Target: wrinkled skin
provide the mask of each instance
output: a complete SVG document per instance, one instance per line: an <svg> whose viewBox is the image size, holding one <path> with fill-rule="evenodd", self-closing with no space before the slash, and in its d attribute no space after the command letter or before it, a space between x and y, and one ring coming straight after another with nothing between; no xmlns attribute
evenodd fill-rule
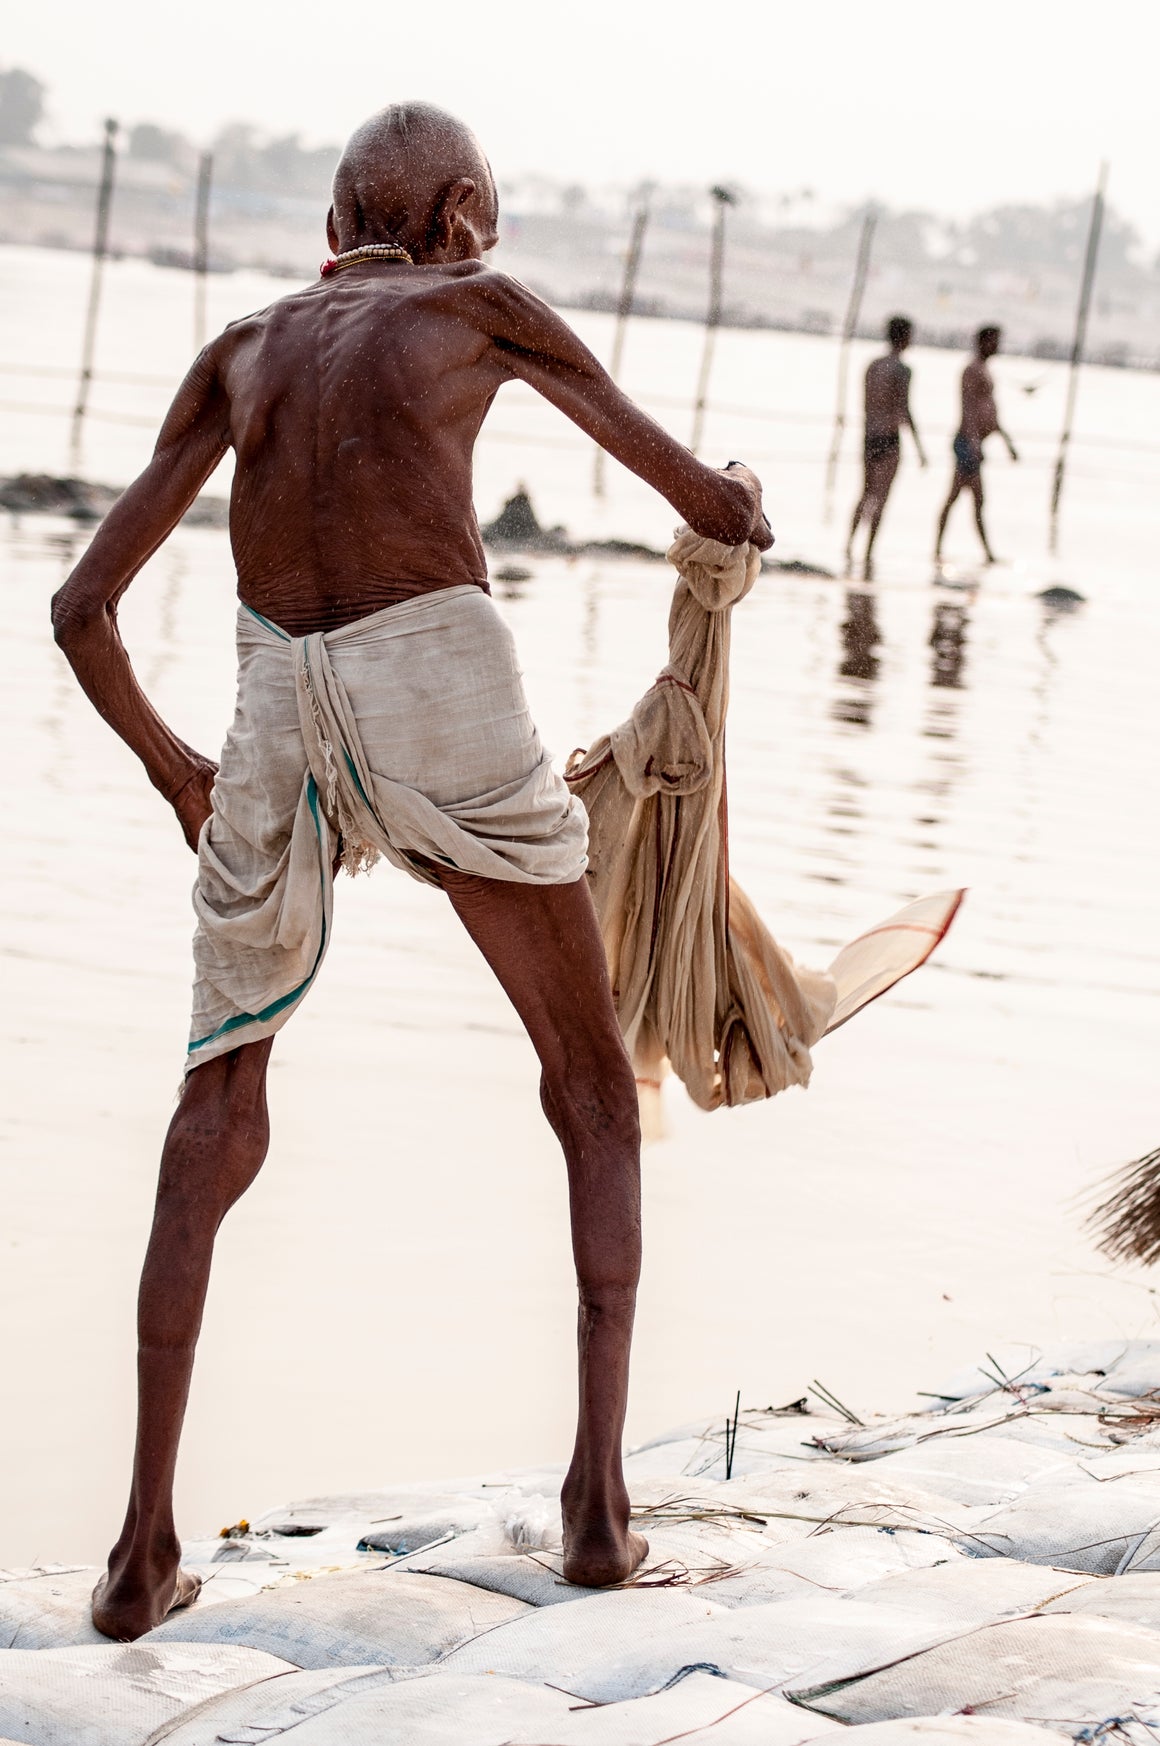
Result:
<svg viewBox="0 0 1160 1746"><path fill-rule="evenodd" d="M355 135L339 169L327 234L335 252L393 239L405 244L415 264L375 261L348 267L233 325L201 353L177 394L148 468L115 505L53 605L57 639L98 711L137 754L193 847L211 810L215 764L175 736L140 691L118 633L116 603L231 446L236 458L230 525L241 600L294 635L329 629L425 591L487 580L471 492L473 444L498 389L525 381L660 493L698 533L727 543L771 544L757 479L746 467L710 470L623 396L567 325L528 290L483 263L496 238L497 204L491 173L470 132L437 111L413 104L375 118ZM597 1586L626 1579L648 1548L631 1528L620 1456L640 1249L638 1130L634 1081L617 1024L599 933L586 884L529 887L445 872L441 881L453 907L512 1000L542 1062L542 1105L565 1153L579 1297L579 1418L573 1458L562 1492L567 1578ZM155 1217L139 1293L139 1427L128 1511L92 1605L96 1627L113 1638L134 1639L196 1596L196 1580L180 1570L171 1489L216 1232L227 1210L252 1182L266 1156L268 1039L216 1058L190 1074L163 1148Z"/></svg>

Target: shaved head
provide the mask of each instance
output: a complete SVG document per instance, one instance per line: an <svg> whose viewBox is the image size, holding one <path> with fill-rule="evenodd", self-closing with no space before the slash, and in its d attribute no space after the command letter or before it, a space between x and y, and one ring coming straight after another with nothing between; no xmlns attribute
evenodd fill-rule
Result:
<svg viewBox="0 0 1160 1746"><path fill-rule="evenodd" d="M458 223L495 232L495 190L490 168L475 135L461 121L435 106L421 101L391 105L371 117L351 135L336 171L333 186L332 224L341 250L372 242L401 241L413 254L424 255L452 238Z"/></svg>

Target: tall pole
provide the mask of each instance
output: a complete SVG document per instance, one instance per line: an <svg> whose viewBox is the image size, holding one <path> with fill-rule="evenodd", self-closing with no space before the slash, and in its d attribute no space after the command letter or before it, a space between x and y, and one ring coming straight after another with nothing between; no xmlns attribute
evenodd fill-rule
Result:
<svg viewBox="0 0 1160 1746"><path fill-rule="evenodd" d="M640 203L634 214L624 265L624 272L617 309L617 317L609 369L609 373L614 382L618 380L622 362L627 328L632 311L645 233L649 216L650 187L646 184L640 190ZM603 498L605 451L597 445L594 462L593 487L595 496Z"/></svg>
<svg viewBox="0 0 1160 1746"><path fill-rule="evenodd" d="M850 295L840 340L838 370L837 400L834 431L827 467L825 494L825 520L829 520L832 514L837 465L845 426L850 342L855 333L868 274L876 217L873 208L868 208L863 219Z"/></svg>
<svg viewBox="0 0 1160 1746"><path fill-rule="evenodd" d="M1068 451L1071 438L1077 395L1079 372L1083 357L1089 311L1097 263L1105 200L1108 166L1106 162L1101 165L1097 188L1093 198L1070 363L1064 418L1051 493L1049 548L1054 556L1058 547L1058 519Z"/></svg>
<svg viewBox="0 0 1160 1746"><path fill-rule="evenodd" d="M693 428L690 446L694 455L698 452L702 438L714 344L722 313L725 234L725 213L727 206L735 203L735 196L726 188L716 185L711 191L716 206L713 225L710 266L710 290L703 349L694 412Z"/></svg>
<svg viewBox="0 0 1160 1746"><path fill-rule="evenodd" d="M83 341L81 370L72 422L70 449L70 464L74 474L79 473L83 428L92 376L104 264L106 258L115 169L115 142L118 129L117 121L110 118L105 121L105 133L92 254L93 258L89 297Z"/></svg>
<svg viewBox="0 0 1160 1746"><path fill-rule="evenodd" d="M194 300L194 351L200 351L206 342L207 322L207 281L209 254L209 217L213 162L213 154L206 152L200 155L198 162L194 222L194 241L193 262L195 277Z"/></svg>

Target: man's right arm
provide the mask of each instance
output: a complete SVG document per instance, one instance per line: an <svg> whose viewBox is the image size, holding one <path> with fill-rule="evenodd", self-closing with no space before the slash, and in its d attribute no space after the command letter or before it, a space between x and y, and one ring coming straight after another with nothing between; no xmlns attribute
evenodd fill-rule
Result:
<svg viewBox="0 0 1160 1746"><path fill-rule="evenodd" d="M903 420L909 428L914 441L920 464L924 469L927 465L927 458L916 427L910 405L910 392L912 377L910 369L903 365L904 372L901 382L901 393Z"/></svg>
<svg viewBox="0 0 1160 1746"><path fill-rule="evenodd" d="M761 507L760 483L748 468L736 466L720 471L706 466L619 390L598 361L560 317L530 291L505 275L490 272L480 280L489 335L509 376L526 382L567 415L598 444L663 495L696 533L732 546L751 541L764 550L774 542Z"/></svg>
<svg viewBox="0 0 1160 1746"><path fill-rule="evenodd" d="M200 356L185 380L164 423L150 464L110 510L72 574L52 600L54 635L87 695L105 720L142 761L151 782L174 808L191 848L209 808L209 794L216 766L180 740L158 715L141 690L120 637L117 622L117 604L134 577L170 533L223 456L229 444L228 406L211 350Z"/></svg>

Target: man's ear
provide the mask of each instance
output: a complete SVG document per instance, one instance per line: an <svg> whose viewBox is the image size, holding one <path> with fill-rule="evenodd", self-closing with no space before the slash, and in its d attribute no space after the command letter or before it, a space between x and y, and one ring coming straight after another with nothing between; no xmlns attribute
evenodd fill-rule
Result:
<svg viewBox="0 0 1160 1746"><path fill-rule="evenodd" d="M328 211L326 222L326 233L329 246L333 254L339 254L339 238L336 230L334 209L332 205Z"/></svg>
<svg viewBox="0 0 1160 1746"><path fill-rule="evenodd" d="M458 211L476 192L476 182L470 176L457 179L447 186L436 200L429 228L429 246L449 250L452 246Z"/></svg>

